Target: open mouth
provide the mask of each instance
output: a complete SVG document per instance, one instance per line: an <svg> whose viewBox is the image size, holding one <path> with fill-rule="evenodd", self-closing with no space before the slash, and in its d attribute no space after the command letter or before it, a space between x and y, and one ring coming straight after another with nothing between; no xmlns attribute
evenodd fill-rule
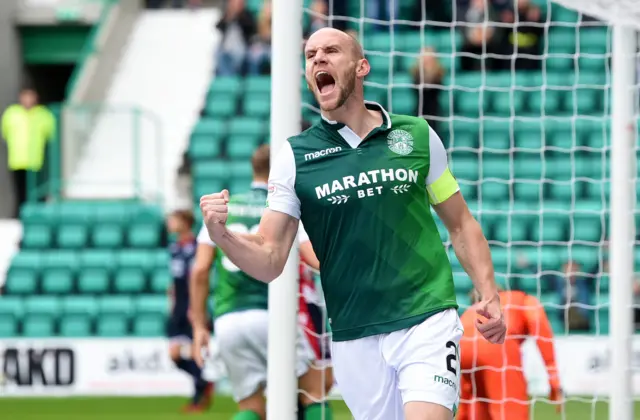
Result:
<svg viewBox="0 0 640 420"><path fill-rule="evenodd" d="M317 72L315 78L317 87L320 94L324 95L332 92L335 87L335 81L334 77L327 72L323 71Z"/></svg>

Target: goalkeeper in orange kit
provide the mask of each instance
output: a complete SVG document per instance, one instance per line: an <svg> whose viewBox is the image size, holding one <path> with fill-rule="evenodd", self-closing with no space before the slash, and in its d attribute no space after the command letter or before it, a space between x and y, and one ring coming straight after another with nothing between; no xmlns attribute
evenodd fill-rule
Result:
<svg viewBox="0 0 640 420"><path fill-rule="evenodd" d="M501 291L500 296L508 331L503 345L491 344L478 333L474 325L480 321L475 303L460 317L464 328L464 335L460 343L461 393L461 402L457 416L457 420L529 420L529 399L527 391L527 383L523 372L520 346L528 336L536 338L538 347L548 372L551 391L549 399L553 401L561 401L562 395L555 360L552 329L543 307L536 298L519 291ZM474 292L474 302L477 302L478 294Z"/></svg>

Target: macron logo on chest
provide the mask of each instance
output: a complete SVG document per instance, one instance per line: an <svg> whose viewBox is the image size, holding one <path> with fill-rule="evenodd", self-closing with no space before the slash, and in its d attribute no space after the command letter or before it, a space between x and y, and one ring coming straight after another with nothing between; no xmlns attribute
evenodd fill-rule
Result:
<svg viewBox="0 0 640 420"><path fill-rule="evenodd" d="M342 151L342 147L337 146L339 147L333 147L318 151L310 153L305 154L304 157L305 161L307 161L315 159L321 157L327 156L334 153Z"/></svg>

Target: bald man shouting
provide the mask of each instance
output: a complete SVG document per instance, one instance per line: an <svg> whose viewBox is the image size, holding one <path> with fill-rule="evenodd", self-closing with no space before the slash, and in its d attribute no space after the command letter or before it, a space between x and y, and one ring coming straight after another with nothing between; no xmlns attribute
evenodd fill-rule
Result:
<svg viewBox="0 0 640 420"><path fill-rule="evenodd" d="M500 343L504 341L505 327L488 244L479 225L470 213L447 163L447 155L439 137L422 118L388 113L381 105L363 100L363 81L371 69L357 41L342 31L326 28L315 32L305 45L306 79L321 108L322 120L304 132L287 140L270 171L267 204L257 234L239 235L226 228L229 191L202 196L201 207L209 235L235 265L256 279L269 283L282 272L301 219L320 263L321 280L333 334L332 350L334 373L340 392L356 420L451 420L456 412L459 390L458 347L463 330L458 316L451 266L429 208L433 206L449 231L457 256L482 296L476 327L489 342Z"/></svg>

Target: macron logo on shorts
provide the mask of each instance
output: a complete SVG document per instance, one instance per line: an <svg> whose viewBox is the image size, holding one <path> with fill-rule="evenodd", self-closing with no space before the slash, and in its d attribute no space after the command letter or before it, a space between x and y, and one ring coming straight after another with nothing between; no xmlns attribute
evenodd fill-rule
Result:
<svg viewBox="0 0 640 420"><path fill-rule="evenodd" d="M449 386L453 388L453 389L457 389L456 385L454 381L447 378L443 377L439 375L434 375L434 381L437 383L441 383Z"/></svg>
<svg viewBox="0 0 640 420"><path fill-rule="evenodd" d="M333 148L328 148L323 150L305 154L304 157L305 161L313 160L314 159L325 156L341 151L343 149L340 147L331 147Z"/></svg>

